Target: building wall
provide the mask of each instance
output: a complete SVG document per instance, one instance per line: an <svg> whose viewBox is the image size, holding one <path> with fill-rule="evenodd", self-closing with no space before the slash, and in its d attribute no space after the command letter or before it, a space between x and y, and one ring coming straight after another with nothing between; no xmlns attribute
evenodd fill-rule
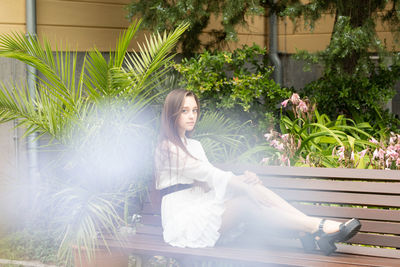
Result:
<svg viewBox="0 0 400 267"><path fill-rule="evenodd" d="M20 137L24 132L20 129L14 129L14 120L9 122L0 124L0 177L13 180L20 175L25 175L26 173L21 169L26 169L27 152L26 147L26 140ZM9 88L12 88L12 84L20 84L25 80L26 76L25 65L13 59L0 58L0 83Z"/></svg>
<svg viewBox="0 0 400 267"><path fill-rule="evenodd" d="M25 0L2 0L0 3L0 34L9 33L13 31L21 32L25 32Z"/></svg>
<svg viewBox="0 0 400 267"><path fill-rule="evenodd" d="M54 44L63 47L67 44L78 51L86 51L94 47L102 51L111 51L115 46L115 42L121 31L127 27L130 23L126 17L127 13L125 6L132 0L37 0L37 28L39 36L46 36ZM297 28L288 18L279 19L278 36L279 53L292 54L299 50L306 49L312 52L324 49L328 45L332 31L334 19L330 14L325 14L312 30L303 27L303 22L300 18ZM226 49L232 50L245 44L251 45L255 43L261 46L268 46L268 18L264 16L248 17L249 26L237 26L239 42L230 42ZM13 31L25 31L25 0L1 0L0 5L0 34ZM379 24L377 28L378 35L385 40L390 48L393 44L393 38L387 26ZM211 29L221 29L220 18L212 17L210 25L205 30L201 38L204 41L208 40ZM143 41L143 31L137 35L137 41ZM135 48L135 41L130 48ZM400 50L400 46L398 44L396 49Z"/></svg>
<svg viewBox="0 0 400 267"><path fill-rule="evenodd" d="M77 1L63 0L37 0L37 28L39 36L46 36L52 44L56 43L60 47L65 47L66 44L79 51L86 51L94 47L101 51L107 51L114 50L116 41L121 31L129 26L129 20L125 18L126 14L124 7L131 1L127 0L81 0Z"/></svg>

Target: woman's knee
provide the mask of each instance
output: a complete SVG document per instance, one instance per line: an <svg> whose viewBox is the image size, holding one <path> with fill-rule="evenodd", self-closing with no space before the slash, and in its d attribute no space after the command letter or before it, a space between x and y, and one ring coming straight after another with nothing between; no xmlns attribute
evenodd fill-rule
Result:
<svg viewBox="0 0 400 267"><path fill-rule="evenodd" d="M239 196L228 201L225 206L226 207L226 211L230 213L231 214L236 214L242 218L253 217L254 214L257 214L257 208L255 204L250 200L246 197L242 196Z"/></svg>
<svg viewBox="0 0 400 267"><path fill-rule="evenodd" d="M221 227L220 232L223 235L240 223L248 221L252 216L250 211L251 209L249 206L248 200L244 197L237 197L227 201L225 204L225 209L224 213L222 217L222 223Z"/></svg>

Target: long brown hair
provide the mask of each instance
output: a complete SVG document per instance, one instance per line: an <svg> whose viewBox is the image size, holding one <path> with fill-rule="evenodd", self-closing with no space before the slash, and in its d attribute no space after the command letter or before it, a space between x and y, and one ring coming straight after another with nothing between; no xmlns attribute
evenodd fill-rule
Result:
<svg viewBox="0 0 400 267"><path fill-rule="evenodd" d="M192 92L182 89L175 89L168 94L165 100L163 110L161 116L161 125L158 145L160 149L160 160L167 160L171 167L171 152L169 149L169 145L166 146L167 149L162 149L163 145L167 141L171 142L175 145L182 149L188 156L194 158L187 149L179 135L178 128L178 121L184 104L185 98L189 96L193 96L199 110L199 101L196 95ZM157 164L156 167L156 183L158 183L158 178ZM189 137L194 130L185 133L185 135ZM179 165L178 155L176 164ZM170 168L170 178L172 173ZM176 152L179 153L179 150Z"/></svg>
<svg viewBox="0 0 400 267"><path fill-rule="evenodd" d="M165 100L164 106L161 117L160 143L165 140L170 141L179 147L189 155L190 155L182 141L181 137L179 136L178 129L178 122L184 102L185 98L189 96L193 96L196 102L198 110L198 116L199 114L199 101L197 97L193 92L183 89L175 89L168 94ZM191 132L186 132L186 136L190 136L193 131L189 131Z"/></svg>

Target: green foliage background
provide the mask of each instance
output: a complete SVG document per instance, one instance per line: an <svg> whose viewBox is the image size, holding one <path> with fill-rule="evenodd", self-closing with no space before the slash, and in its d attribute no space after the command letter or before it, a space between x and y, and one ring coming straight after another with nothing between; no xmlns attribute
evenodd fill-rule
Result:
<svg viewBox="0 0 400 267"><path fill-rule="evenodd" d="M303 59L310 63L321 63L324 68L322 77L306 85L303 89L303 94L314 99L314 100L324 112L333 118L341 114L359 121L368 121L378 129L385 128L398 129L400 121L396 119L385 110L386 103L395 96L394 87L400 76L400 58L398 53L387 51L383 43L372 34L374 25L369 23L355 28L351 27L349 17L342 16L338 18L337 24L329 45L326 50L312 54L301 50L294 58ZM348 58L354 58L354 53L358 56L350 73ZM376 51L373 55L370 51Z"/></svg>
<svg viewBox="0 0 400 267"><path fill-rule="evenodd" d="M266 50L254 45L250 47L246 46L233 52L210 52L206 51L190 59L183 59L181 63L174 64L173 67L182 75L181 86L196 93L201 99L202 106L205 110L218 111L222 113L228 118L235 120L242 123L250 121L250 125L260 133L277 122L273 119L279 115L279 105L281 101L291 95L291 90L280 86L273 81L270 76L273 70L268 64L266 57Z"/></svg>

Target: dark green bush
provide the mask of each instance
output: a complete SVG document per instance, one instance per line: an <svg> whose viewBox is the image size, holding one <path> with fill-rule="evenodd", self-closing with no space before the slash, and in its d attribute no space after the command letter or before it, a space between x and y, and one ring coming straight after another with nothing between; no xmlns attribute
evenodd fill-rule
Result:
<svg viewBox="0 0 400 267"><path fill-rule="evenodd" d="M304 89L304 94L311 98L319 105L319 109L333 118L342 114L357 121L368 121L379 130L386 128L398 128L400 122L385 110L385 105L395 94L394 85L399 80L400 72L399 54L388 52L383 42L375 37L373 29L374 24L370 22L358 27L350 27L350 17L339 16L329 46L323 51L313 54L301 50L296 56L310 63L318 63L323 65L324 71L321 78L306 85Z"/></svg>
<svg viewBox="0 0 400 267"><path fill-rule="evenodd" d="M326 76L310 83L304 89L304 94L309 95L317 102L321 110L332 118L342 114L357 121L367 121L376 126L376 130L393 128L397 128L399 122L388 111L384 109L385 104L393 97L395 93L393 87L395 80L392 76L395 72L399 75L398 70L390 71L386 69L373 74L369 77L354 77L346 75L341 76L337 75Z"/></svg>

